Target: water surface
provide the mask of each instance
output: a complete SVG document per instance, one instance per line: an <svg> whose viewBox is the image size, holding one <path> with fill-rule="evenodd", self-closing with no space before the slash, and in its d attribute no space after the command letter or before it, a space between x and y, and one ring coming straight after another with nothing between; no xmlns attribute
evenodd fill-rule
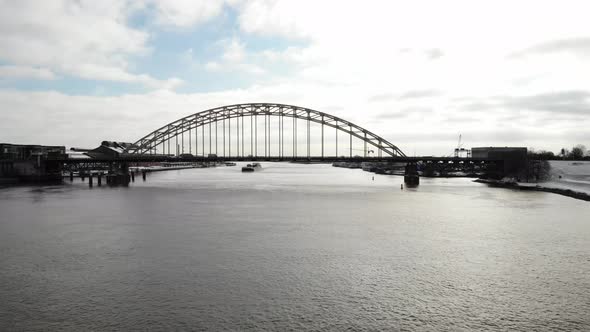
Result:
<svg viewBox="0 0 590 332"><path fill-rule="evenodd" d="M60 186L0 188L0 330L407 330L590 330L590 203L543 192L523 192L489 187L463 179L423 179L418 189L400 190L401 178L321 165L263 163L264 171L242 174L239 166L150 173L146 182L138 181L127 188L89 188L80 180Z"/></svg>

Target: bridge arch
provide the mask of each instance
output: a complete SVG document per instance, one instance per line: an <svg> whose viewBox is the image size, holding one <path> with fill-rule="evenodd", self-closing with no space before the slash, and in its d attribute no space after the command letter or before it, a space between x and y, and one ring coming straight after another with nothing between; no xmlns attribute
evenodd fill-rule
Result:
<svg viewBox="0 0 590 332"><path fill-rule="evenodd" d="M195 113L172 122L146 135L125 150L126 153L135 154L152 154L159 149L165 154L171 154L170 142L174 137L177 141L180 134L184 140L184 133L189 132L189 147L191 143L191 131L195 129L195 139L197 139L197 129L202 128L203 141L202 142L204 151L204 127L209 125L209 148L211 152L211 124L215 123L215 137L217 141L217 126L221 121L224 127L223 140L226 136L225 129L226 120L230 123L229 131L230 150L229 157L231 157L231 119L236 119L237 123L236 133L238 142L237 147L238 157L240 153L240 128L242 137L242 157L244 153L244 118L250 118L250 136L251 154L254 139L253 134L254 119L260 116L264 117L264 127L265 137L264 144L265 156L270 153L270 117L278 117L278 157L289 158L284 153L284 118L291 118L293 122L292 132L293 138L293 156L297 156L297 126L298 120L306 120L307 150L307 157L310 157L310 123L316 123L321 125L321 153L324 157L324 127L330 127L336 129L336 155L338 155L338 131L350 135L350 157L352 157L352 138L354 137L364 142L364 156L367 157L368 150L367 145L376 148L379 156L385 155L403 157L407 156L398 147L381 137L353 123L332 115L307 108L291 105L271 103L246 103L218 107ZM178 142L175 147L178 155ZM256 122L256 133L258 129L258 122ZM267 134L269 146L267 150ZM242 127L239 126L240 118ZM268 116L268 127L266 121Z"/></svg>

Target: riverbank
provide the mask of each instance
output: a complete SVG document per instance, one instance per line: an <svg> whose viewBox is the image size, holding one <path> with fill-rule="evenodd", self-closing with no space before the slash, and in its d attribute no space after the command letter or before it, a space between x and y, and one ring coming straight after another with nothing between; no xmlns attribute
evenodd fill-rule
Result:
<svg viewBox="0 0 590 332"><path fill-rule="evenodd" d="M407 163L401 162L358 162L338 161L332 163L332 167L355 169L361 169L364 171L384 175L390 175L405 176L405 168ZM442 168L437 170L432 168L428 169L418 169L417 172L420 177L429 178L461 178L465 177L476 178L483 176L483 171L476 172L472 169L468 170L461 169L461 165L454 169L447 169L443 166Z"/></svg>
<svg viewBox="0 0 590 332"><path fill-rule="evenodd" d="M494 186L520 190L539 191L554 193L586 201L590 201L590 162L584 161L549 161L550 168L549 177L544 181L531 183L523 182L518 182L514 179L491 180L487 179L481 179L475 180L475 182L484 183Z"/></svg>
<svg viewBox="0 0 590 332"><path fill-rule="evenodd" d="M220 165L216 163L209 164L199 163L191 163L189 164L168 165L164 166L146 166L130 167L130 171L143 172L154 172L174 170L179 170L197 168L203 168L216 167Z"/></svg>
<svg viewBox="0 0 590 332"><path fill-rule="evenodd" d="M475 182L487 184L493 187L497 187L513 189L527 191L537 191L554 193L573 198L588 201L590 201L590 194L580 191L576 191L571 189L545 186L541 184L531 183L520 183L516 182L499 180L483 179L477 179L473 181Z"/></svg>
<svg viewBox="0 0 590 332"><path fill-rule="evenodd" d="M129 169L138 172L157 172L161 171L178 170L186 169L199 168L203 168L200 166L189 165L185 166L172 166L168 167L158 166L136 167L131 168Z"/></svg>

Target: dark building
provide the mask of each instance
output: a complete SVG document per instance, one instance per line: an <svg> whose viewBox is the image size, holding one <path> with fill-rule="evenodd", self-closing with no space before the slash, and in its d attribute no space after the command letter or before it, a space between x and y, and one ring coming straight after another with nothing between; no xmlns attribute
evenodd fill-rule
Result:
<svg viewBox="0 0 590 332"><path fill-rule="evenodd" d="M61 180L61 163L51 160L66 158L65 146L24 145L0 143L0 182L27 181L34 181L57 180Z"/></svg>
<svg viewBox="0 0 590 332"><path fill-rule="evenodd" d="M124 153L125 149L135 146L131 143L121 142L107 141L103 141L100 146L94 149L90 150L85 153L92 158L116 158L120 156Z"/></svg>
<svg viewBox="0 0 590 332"><path fill-rule="evenodd" d="M527 147L477 147L471 149L472 153L472 158L498 160L504 160L504 175L521 176L526 170L528 161L527 154Z"/></svg>
<svg viewBox="0 0 590 332"><path fill-rule="evenodd" d="M37 158L38 156L51 157L65 157L65 146L54 146L32 145L20 145L16 144L0 143L0 160L28 160L32 158Z"/></svg>

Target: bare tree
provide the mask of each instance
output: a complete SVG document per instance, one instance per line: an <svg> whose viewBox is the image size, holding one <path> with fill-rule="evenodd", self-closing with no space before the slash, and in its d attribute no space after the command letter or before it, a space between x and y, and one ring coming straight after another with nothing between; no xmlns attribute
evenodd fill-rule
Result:
<svg viewBox="0 0 590 332"><path fill-rule="evenodd" d="M587 151L585 146L581 144L578 144L572 148L570 155L570 158L574 160L582 160Z"/></svg>

